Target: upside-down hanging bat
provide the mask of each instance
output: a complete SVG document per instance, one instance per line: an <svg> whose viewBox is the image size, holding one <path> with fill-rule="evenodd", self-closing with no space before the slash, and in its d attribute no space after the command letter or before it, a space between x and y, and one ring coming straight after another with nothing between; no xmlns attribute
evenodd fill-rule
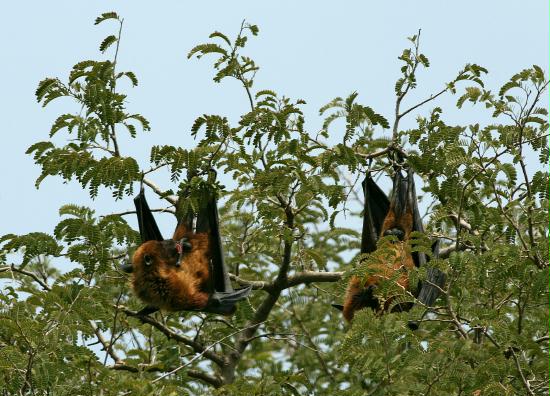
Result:
<svg viewBox="0 0 550 396"><path fill-rule="evenodd" d="M144 315L154 312L160 309L168 311L190 310L222 314L231 314L235 311L237 302L247 297L252 287L233 290L224 263L218 224L218 216L215 197L211 198L197 216L195 230L193 230L193 216L186 216L178 225L172 238L164 241L146 201L143 190L139 195L134 199L142 242L133 255L132 264L123 267L124 271L132 273L132 287L139 298L148 305L138 313Z"/></svg>
<svg viewBox="0 0 550 396"><path fill-rule="evenodd" d="M397 284L406 290L410 289L408 272L414 268L425 265L427 261L426 254L419 252L409 253L406 246L412 231L424 232L418 209L412 169L408 169L406 178L402 175L400 170L396 170L393 180L393 192L391 202L368 174L363 184L365 198L361 250L361 254L370 253L376 250L378 239L383 236L393 235L398 241L394 242L395 253L386 263L375 266L375 273L365 279L354 276L350 279L346 293L343 306L333 305L337 308L341 309L346 320L351 321L356 310L369 307L377 311L382 311L388 308L390 299L382 306L374 294L379 283L385 279L394 279ZM445 283L445 275L437 269L428 268L427 282L422 282L417 289L416 297L421 303L431 306L439 294L439 289ZM395 305L392 311L401 311L410 309L412 304L403 303ZM437 241L431 246L435 257L438 253L439 245ZM411 327L416 326L411 322Z"/></svg>

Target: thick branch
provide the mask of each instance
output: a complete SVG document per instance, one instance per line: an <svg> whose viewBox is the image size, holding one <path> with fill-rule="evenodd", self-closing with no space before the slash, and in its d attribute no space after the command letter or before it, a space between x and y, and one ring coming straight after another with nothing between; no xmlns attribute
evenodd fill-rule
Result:
<svg viewBox="0 0 550 396"><path fill-rule="evenodd" d="M257 281L247 280L239 277L233 274L229 274L230 279L234 281L241 286L252 286L252 289L257 290L264 290L268 292L272 292L273 285L271 282L261 281Z"/></svg>
<svg viewBox="0 0 550 396"><path fill-rule="evenodd" d="M249 344L251 339L260 325L267 320L271 311L275 305L282 291L285 287L287 283L287 279L291 261L292 239L286 239L284 243L283 258L277 277L273 283L273 289L268 292L268 295L259 306L254 316L248 323L244 331L239 334L235 343L236 350L230 354L228 365L222 370L225 384L233 382L235 374L235 368L241 357L244 351ZM286 225L291 231L294 226L294 215L289 203L284 200L282 196L276 195L281 205L285 209L286 219Z"/></svg>
<svg viewBox="0 0 550 396"><path fill-rule="evenodd" d="M187 372L186 372L189 377L199 379L217 388L221 387L223 385L223 381L222 380L219 376L215 375L208 374L202 371L193 369L191 370L187 370Z"/></svg>
<svg viewBox="0 0 550 396"><path fill-rule="evenodd" d="M305 283L320 282L335 282L340 280L345 272L325 272L307 271L303 271L305 272L300 272L293 275L288 278L285 288L293 287L294 286Z"/></svg>
<svg viewBox="0 0 550 396"><path fill-rule="evenodd" d="M300 284L305 284L317 282L335 282L340 280L345 272L327 272L307 271L303 271L290 276L287 279L283 286L277 285L273 282L248 280L238 277L233 274L229 274L230 278L242 286L251 286L255 290L263 290L270 294L276 292L280 289L281 291L288 288L296 286Z"/></svg>
<svg viewBox="0 0 550 396"><path fill-rule="evenodd" d="M157 372L164 371L167 370L160 367L161 366L153 365L140 365L139 367L135 367L124 363L118 363L109 367L110 369L120 371L127 371L135 373L142 372Z"/></svg>

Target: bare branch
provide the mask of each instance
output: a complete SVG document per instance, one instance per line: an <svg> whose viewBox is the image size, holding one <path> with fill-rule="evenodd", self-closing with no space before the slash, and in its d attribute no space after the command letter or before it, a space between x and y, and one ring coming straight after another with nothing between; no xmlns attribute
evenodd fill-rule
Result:
<svg viewBox="0 0 550 396"><path fill-rule="evenodd" d="M252 286L252 289L256 290L260 290L271 291L273 284L269 282L263 281L257 281L247 280L239 277L233 274L229 274L230 279L236 282L240 285L243 286Z"/></svg>
<svg viewBox="0 0 550 396"><path fill-rule="evenodd" d="M293 275L288 278L285 288L293 287L294 286L305 283L322 282L335 282L340 280L345 272L325 272L307 271L303 271L305 272L300 272Z"/></svg>
<svg viewBox="0 0 550 396"><path fill-rule="evenodd" d="M175 205L177 204L177 197L172 195L165 196L165 192L157 185L148 179L147 178L143 178L143 183L150 187L155 193L172 204Z"/></svg>
<svg viewBox="0 0 550 396"><path fill-rule="evenodd" d="M215 375L208 374L202 371L198 370L191 369L186 372L189 377L199 379L217 388L221 387L223 385L223 381L222 380L219 376Z"/></svg>
<svg viewBox="0 0 550 396"><path fill-rule="evenodd" d="M531 388L529 383L526 378L521 367L519 360L514 350L514 348L509 348L509 350L515 362L518 373L519 373L524 386L528 393L528 394L533 396L535 395Z"/></svg>
<svg viewBox="0 0 550 396"><path fill-rule="evenodd" d="M536 343L548 342L550 338L547 334L546 336L541 337L536 339L535 340Z"/></svg>
<svg viewBox="0 0 550 396"><path fill-rule="evenodd" d="M17 273L31 277L31 278L39 284L42 288L43 289L47 291L51 291L51 287L44 281L40 279L38 275L33 272L32 272L17 268L14 264L9 265L11 266L0 267L0 272L4 272L9 271Z"/></svg>
<svg viewBox="0 0 550 396"><path fill-rule="evenodd" d="M101 217L112 216L121 216L133 214L137 214L135 210L128 210L130 211L119 212L101 216ZM151 212L172 213L171 214L175 215L176 214L175 210L171 209L169 208L171 207L166 207L168 208L151 209Z"/></svg>
<svg viewBox="0 0 550 396"><path fill-rule="evenodd" d="M410 112L423 105L435 99L444 93L449 89L447 87L436 94L431 96L425 100L413 106L400 114L399 117L401 118Z"/></svg>
<svg viewBox="0 0 550 396"><path fill-rule="evenodd" d="M189 361L182 365L166 373L152 381L152 383L157 382L166 377L173 374L182 369L188 366L200 357L204 355L218 344L231 337L247 329L246 327L229 334L223 337L210 345L204 349L201 353L194 357ZM256 327L256 324L252 325Z"/></svg>
<svg viewBox="0 0 550 396"><path fill-rule="evenodd" d="M115 363L115 365L122 364L123 360L117 355L113 348L111 348L110 342L105 339L101 333L101 332L94 321L90 320L89 322L92 329L96 335L97 338L103 347L103 348L107 353L113 360Z"/></svg>

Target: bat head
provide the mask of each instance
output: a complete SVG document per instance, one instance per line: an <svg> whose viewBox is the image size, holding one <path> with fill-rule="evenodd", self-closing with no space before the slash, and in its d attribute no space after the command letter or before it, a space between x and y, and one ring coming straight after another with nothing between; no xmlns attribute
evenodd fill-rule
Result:
<svg viewBox="0 0 550 396"><path fill-rule="evenodd" d="M133 271L152 272L166 270L179 266L179 261L181 252L181 248L176 241L171 239L162 241L152 240L147 241L139 246L133 255L132 262Z"/></svg>
<svg viewBox="0 0 550 396"><path fill-rule="evenodd" d="M142 244L133 252L131 261L128 254L126 262L121 265L121 270L127 273L133 273L135 268L140 268L144 270L157 269L161 267L173 266L177 268L180 267L183 255L192 250L192 245L186 237L178 241L172 239L160 241L154 240L149 240Z"/></svg>

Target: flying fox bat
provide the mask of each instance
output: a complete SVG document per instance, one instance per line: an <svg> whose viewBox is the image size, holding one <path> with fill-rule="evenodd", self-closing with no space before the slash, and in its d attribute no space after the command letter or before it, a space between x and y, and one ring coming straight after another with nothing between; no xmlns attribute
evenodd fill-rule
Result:
<svg viewBox="0 0 550 396"><path fill-rule="evenodd" d="M398 240L393 245L395 249L395 256L390 258L388 262L375 268L376 274L368 276L366 280L355 276L350 279L344 301L344 305L333 305L337 308L341 309L346 320L352 321L355 311L367 307L380 311L387 309L389 300L383 307L373 293L382 279L394 279L398 285L407 290L411 289L409 282L408 272L414 268L426 265L427 261L426 254L419 252L410 253L406 249L406 244L412 231L424 232L420 215L418 210L412 170L409 168L405 178L400 170L396 170L393 180L393 190L391 202L369 175L364 179L363 186L365 199L361 248L361 253L370 253L376 251L378 240L384 236L393 235ZM421 282L414 293L419 301L429 306L433 304L439 293L439 289L445 283L445 275L437 269L428 268L428 282ZM395 306L391 311L403 311L411 308L412 304L402 303ZM433 256L437 256L439 249L438 240L432 246ZM417 327L413 322L410 328Z"/></svg>
<svg viewBox="0 0 550 396"><path fill-rule="evenodd" d="M235 312L237 302L247 297L252 287L233 290L224 262L218 223L216 200L213 196L199 212L196 219L196 226L193 230L193 215L185 216L179 223L172 238L164 241L146 201L143 190L134 200L142 242L133 255L132 264L123 266L123 270L132 273L132 287L139 298L148 305L138 313L144 315L154 312L160 309L168 311L190 310L222 314L231 314Z"/></svg>

